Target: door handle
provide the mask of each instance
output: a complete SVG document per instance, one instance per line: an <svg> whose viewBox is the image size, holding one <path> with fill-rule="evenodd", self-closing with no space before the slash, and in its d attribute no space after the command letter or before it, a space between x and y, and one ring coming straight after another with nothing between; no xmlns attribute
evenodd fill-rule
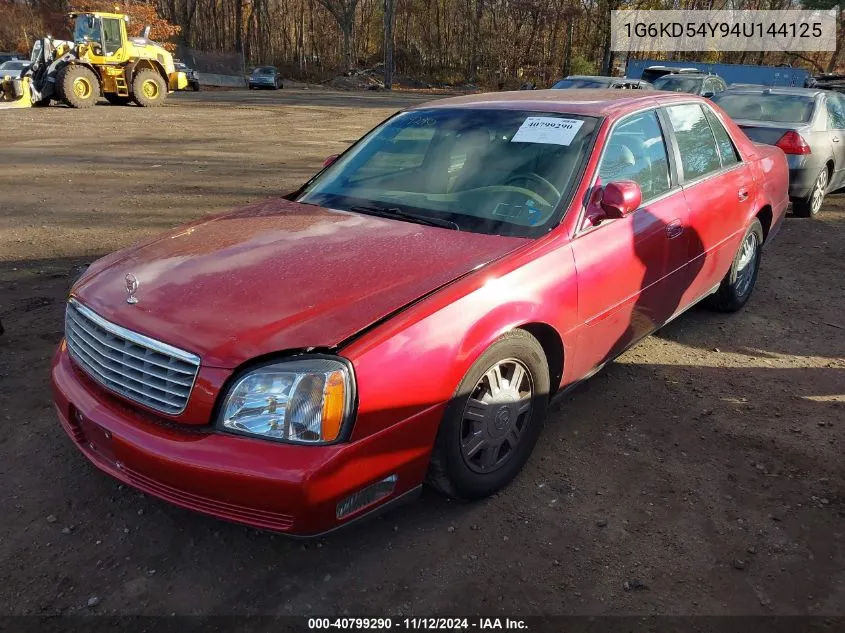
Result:
<svg viewBox="0 0 845 633"><path fill-rule="evenodd" d="M747 190L743 189L742 189L738 191L738 197L739 201L743 201L747 200L749 195Z"/></svg>
<svg viewBox="0 0 845 633"><path fill-rule="evenodd" d="M833 136L835 137L832 137L832 142L838 143L840 140L841 139L837 136Z"/></svg>
<svg viewBox="0 0 845 633"><path fill-rule="evenodd" d="M665 226L665 230L667 237L670 239L676 238L682 234L684 229L682 224L681 224L680 220L674 220Z"/></svg>

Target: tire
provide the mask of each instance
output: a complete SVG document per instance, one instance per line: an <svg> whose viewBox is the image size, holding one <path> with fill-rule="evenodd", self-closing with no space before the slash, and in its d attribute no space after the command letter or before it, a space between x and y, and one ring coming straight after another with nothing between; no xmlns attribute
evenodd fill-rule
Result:
<svg viewBox="0 0 845 633"><path fill-rule="evenodd" d="M47 98L43 99L33 102L33 107L47 107L49 106L51 102L51 98Z"/></svg>
<svg viewBox="0 0 845 633"><path fill-rule="evenodd" d="M121 96L114 93L105 93L104 96L107 101L112 105L128 105L132 102L132 98L127 96Z"/></svg>
<svg viewBox="0 0 845 633"><path fill-rule="evenodd" d="M57 80L62 102L70 107L79 109L93 107L96 103L100 95L100 89L99 82L94 72L84 66L76 64L65 65L60 71Z"/></svg>
<svg viewBox="0 0 845 633"><path fill-rule="evenodd" d="M200 84L197 82L195 82L191 84L192 91L197 92L200 90Z"/></svg>
<svg viewBox="0 0 845 633"><path fill-rule="evenodd" d="M143 107L156 107L162 105L167 96L167 85L159 73L149 68L145 68L138 71L133 78L132 84L133 98L136 103Z"/></svg>
<svg viewBox="0 0 845 633"><path fill-rule="evenodd" d="M829 174L826 164L819 173L810 192L807 197L801 198L793 199L793 214L797 217L811 217L817 214L823 203L826 192L829 185Z"/></svg>
<svg viewBox="0 0 845 633"><path fill-rule="evenodd" d="M465 499L478 499L491 495L511 482L522 468L533 450L542 428L549 397L549 367L542 345L527 331L517 329L504 334L489 347L467 372L446 409L435 443L426 482L447 496ZM492 392L489 374L499 368L498 383L502 388L497 397ZM524 374L514 389L510 384L518 365Z"/></svg>
<svg viewBox="0 0 845 633"><path fill-rule="evenodd" d="M705 305L714 310L722 312L734 312L740 310L751 296L758 274L762 252L763 238L763 230L760 222L756 217L745 234L732 263L729 271L723 279L717 291L705 300Z"/></svg>

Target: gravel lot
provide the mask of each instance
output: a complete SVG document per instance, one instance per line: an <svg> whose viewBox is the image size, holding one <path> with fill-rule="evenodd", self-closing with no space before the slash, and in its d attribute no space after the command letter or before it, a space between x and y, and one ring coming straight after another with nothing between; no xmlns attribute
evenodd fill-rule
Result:
<svg viewBox="0 0 845 633"><path fill-rule="evenodd" d="M4 489L0 527L0 613L11 614L400 614L845 614L845 231L845 195L832 195L816 220L789 218L775 243L766 251L755 296L743 312L727 316L695 309L636 347L583 386L556 402L534 457L517 481L494 498L476 504L451 503L428 491L418 502L352 530L306 544L197 515L124 488L90 466L61 430L51 407L48 362L62 335L63 301L80 266L143 237L200 216L289 191L319 168L322 161L401 106L429 98L421 95L350 94L286 89L277 93L226 91L177 95L160 111L102 105L83 112L57 107L0 113L4 137L0 154L0 317L7 331L0 339L0 468Z"/></svg>

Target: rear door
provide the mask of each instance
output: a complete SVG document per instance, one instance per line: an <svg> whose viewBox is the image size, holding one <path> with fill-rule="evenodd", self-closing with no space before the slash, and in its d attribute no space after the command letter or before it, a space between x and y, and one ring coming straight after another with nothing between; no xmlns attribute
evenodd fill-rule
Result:
<svg viewBox="0 0 845 633"><path fill-rule="evenodd" d="M687 271L676 278L675 282L684 285L684 289L674 289L683 295L682 305L696 301L720 281L729 268L745 228L744 224L755 196L755 184L751 170L741 159L724 126L709 106L699 103L689 103L665 107L673 138L673 146L680 168L684 194L689 210L688 258Z"/></svg>
<svg viewBox="0 0 845 633"><path fill-rule="evenodd" d="M828 118L828 133L832 148L834 163L834 169L830 185L831 190L841 187L845 182L845 99L838 93L830 91L826 95Z"/></svg>
<svg viewBox="0 0 845 633"><path fill-rule="evenodd" d="M638 183L642 191L641 207L625 218L605 220L593 227L585 217L572 244L578 279L578 307L580 327L577 353L573 354L573 375L583 376L662 324L676 309L679 298L668 291L664 280L675 270L682 268L687 256L686 233L687 207L670 162L661 123L655 109L629 115L615 123L603 150L594 191L613 181L632 180Z"/></svg>

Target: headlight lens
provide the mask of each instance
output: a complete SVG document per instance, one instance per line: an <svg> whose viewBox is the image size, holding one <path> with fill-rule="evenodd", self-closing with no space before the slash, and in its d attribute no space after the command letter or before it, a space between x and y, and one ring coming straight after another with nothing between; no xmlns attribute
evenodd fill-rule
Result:
<svg viewBox="0 0 845 633"><path fill-rule="evenodd" d="M315 444L335 441L340 436L344 423L351 415L353 404L353 384L350 370L344 362L326 357L285 361L260 367L249 372L233 384L222 406L219 424L224 428L236 432L291 442Z"/></svg>

